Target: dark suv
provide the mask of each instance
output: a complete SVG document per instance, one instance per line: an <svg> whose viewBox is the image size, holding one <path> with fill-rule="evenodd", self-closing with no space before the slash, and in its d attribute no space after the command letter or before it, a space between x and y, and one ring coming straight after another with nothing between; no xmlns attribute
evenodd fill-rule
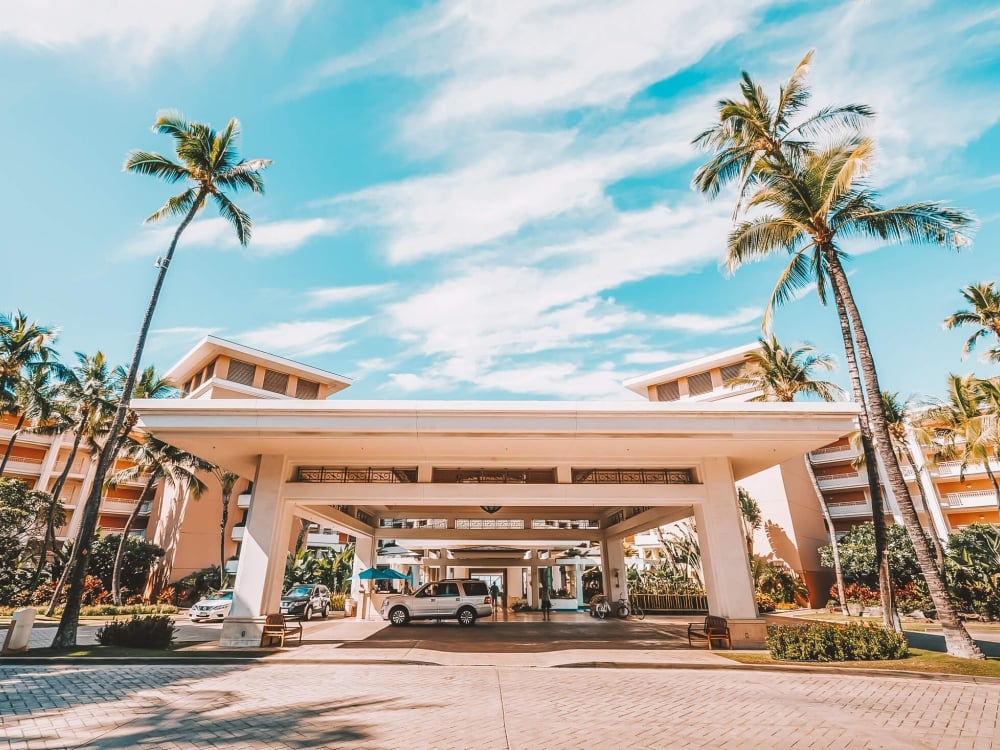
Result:
<svg viewBox="0 0 1000 750"><path fill-rule="evenodd" d="M317 584L309 585L304 584L295 586L282 596L279 610L281 614L300 617L306 620L310 620L314 614L320 614L324 619L328 616L330 605L330 592L326 586Z"/></svg>
<svg viewBox="0 0 1000 750"><path fill-rule="evenodd" d="M477 579L447 579L425 584L408 595L395 595L386 597L381 607L381 615L393 625L406 625L410 620L425 619L456 619L463 626L474 625L478 617L489 617L493 611L493 603L486 583Z"/></svg>

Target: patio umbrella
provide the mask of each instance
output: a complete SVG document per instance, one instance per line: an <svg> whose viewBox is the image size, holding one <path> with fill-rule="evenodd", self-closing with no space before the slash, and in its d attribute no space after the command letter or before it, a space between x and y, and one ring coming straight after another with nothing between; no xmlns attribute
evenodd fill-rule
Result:
<svg viewBox="0 0 1000 750"><path fill-rule="evenodd" d="M368 568L355 576L351 576L360 580L408 580L408 576L391 569Z"/></svg>

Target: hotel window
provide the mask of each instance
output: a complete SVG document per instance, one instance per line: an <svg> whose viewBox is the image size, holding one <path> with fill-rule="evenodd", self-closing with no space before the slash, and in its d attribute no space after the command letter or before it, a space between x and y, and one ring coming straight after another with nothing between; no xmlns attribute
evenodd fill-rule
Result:
<svg viewBox="0 0 1000 750"><path fill-rule="evenodd" d="M711 372L704 372L688 377L688 383L689 395L694 396L710 393L712 390Z"/></svg>
<svg viewBox="0 0 1000 750"><path fill-rule="evenodd" d="M256 369L255 365L234 359L230 363L227 378L228 380L245 385L252 386Z"/></svg>
<svg viewBox="0 0 1000 750"><path fill-rule="evenodd" d="M282 373L267 369L265 373L262 386L264 390L276 393L282 394L286 393L289 377L286 373Z"/></svg>
<svg viewBox="0 0 1000 750"><path fill-rule="evenodd" d="M657 397L658 401L677 401L679 398L679 386L678 381L672 381L664 384L661 384L656 387Z"/></svg>
<svg viewBox="0 0 1000 750"><path fill-rule="evenodd" d="M721 368L721 375L724 386L730 380L740 375L744 367L744 363L729 365Z"/></svg>

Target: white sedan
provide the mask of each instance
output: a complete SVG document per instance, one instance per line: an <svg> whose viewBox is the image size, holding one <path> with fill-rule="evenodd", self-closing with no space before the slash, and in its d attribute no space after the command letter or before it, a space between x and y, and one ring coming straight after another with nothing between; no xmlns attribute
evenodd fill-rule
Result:
<svg viewBox="0 0 1000 750"><path fill-rule="evenodd" d="M189 619L194 622L221 621L229 614L233 598L233 589L223 589L207 596L202 599L191 608L188 613Z"/></svg>

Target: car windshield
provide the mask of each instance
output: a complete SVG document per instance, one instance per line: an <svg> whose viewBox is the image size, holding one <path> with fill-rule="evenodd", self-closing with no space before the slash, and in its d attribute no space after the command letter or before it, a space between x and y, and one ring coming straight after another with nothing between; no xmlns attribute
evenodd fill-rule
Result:
<svg viewBox="0 0 1000 750"><path fill-rule="evenodd" d="M233 600L233 591L220 591L210 595L205 598L210 601L217 600Z"/></svg>
<svg viewBox="0 0 1000 750"><path fill-rule="evenodd" d="M312 587L306 586L298 586L288 591L284 596L288 598L295 597L305 597L309 596Z"/></svg>

